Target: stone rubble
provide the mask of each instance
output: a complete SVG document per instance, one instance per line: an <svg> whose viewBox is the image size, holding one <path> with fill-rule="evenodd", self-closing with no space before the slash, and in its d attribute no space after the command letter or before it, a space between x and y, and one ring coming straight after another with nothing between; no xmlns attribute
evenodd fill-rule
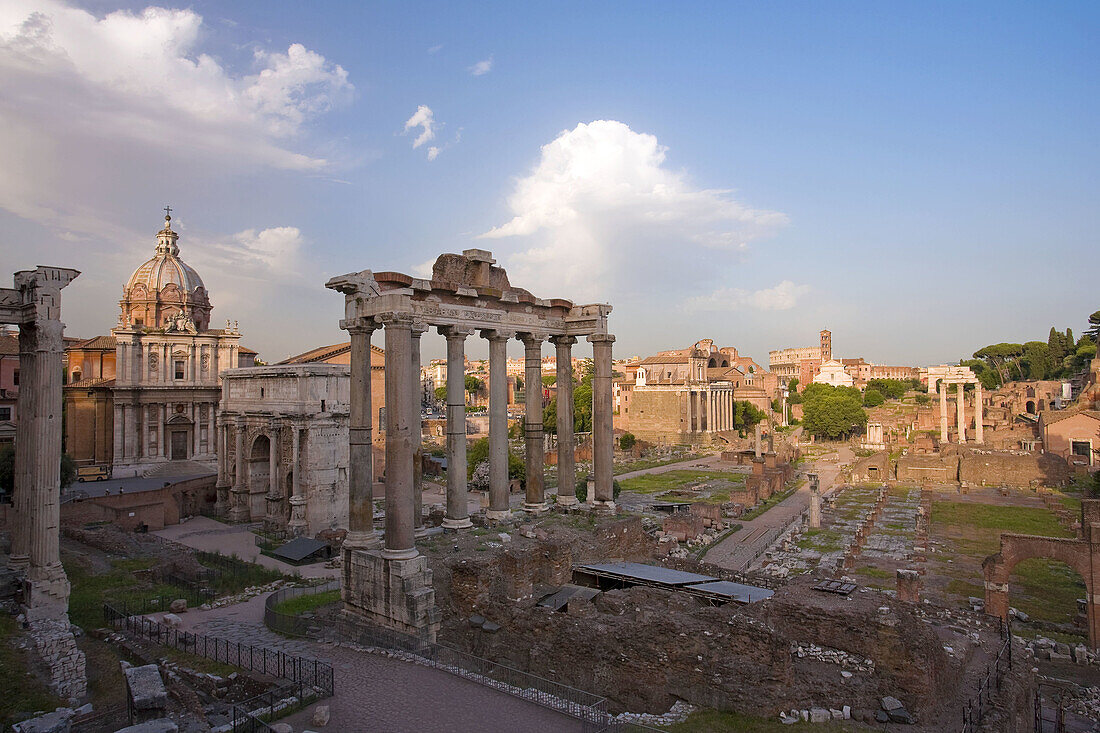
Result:
<svg viewBox="0 0 1100 733"><path fill-rule="evenodd" d="M810 643L806 644L796 643L791 645L791 654L800 658L807 658L838 665L845 668L863 672L873 672L875 664L873 660L838 649L829 648Z"/></svg>

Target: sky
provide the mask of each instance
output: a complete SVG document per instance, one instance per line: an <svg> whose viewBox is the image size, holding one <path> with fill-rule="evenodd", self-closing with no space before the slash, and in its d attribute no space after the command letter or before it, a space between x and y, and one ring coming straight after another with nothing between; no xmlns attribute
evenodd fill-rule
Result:
<svg viewBox="0 0 1100 733"><path fill-rule="evenodd" d="M0 0L0 271L11 272L41 264L75 267L83 272L62 294L66 335L91 337L116 326L121 287L151 253L169 203L183 259L200 272L214 305L212 324L237 321L246 344L271 361L346 338L339 329L344 297L323 287L331 276L367 269L426 274L438 253L490 249L513 283L540 296L611 303L616 356L644 355L710 338L766 363L769 349L816 345L820 328L832 330L835 355L889 364L924 365L955 361L988 343L1045 339L1051 325L1080 332L1100 305L1095 265L1100 246L1100 5L1093 3L816 3L540 3L198 2L158 5L112 1ZM444 355L443 338L424 336L425 358ZM471 338L467 353L483 357L485 343Z"/></svg>

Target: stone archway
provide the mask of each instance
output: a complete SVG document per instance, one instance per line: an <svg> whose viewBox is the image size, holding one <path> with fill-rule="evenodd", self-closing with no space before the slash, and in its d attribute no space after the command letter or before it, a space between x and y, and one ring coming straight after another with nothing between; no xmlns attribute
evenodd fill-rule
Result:
<svg viewBox="0 0 1100 733"><path fill-rule="evenodd" d="M1025 410L1027 414L1032 414L1032 415L1036 414L1036 403L1032 400L1028 400L1025 405Z"/></svg>
<svg viewBox="0 0 1100 733"><path fill-rule="evenodd" d="M1083 540L1003 533L1000 538L1001 546L999 552L986 558L983 562L986 612L1007 621L1009 609L1009 578L1017 563L1033 558L1045 558L1063 562L1079 574L1086 588L1089 645L1095 648L1100 644L1100 609L1096 592L1100 585L1100 500L1082 500L1082 522Z"/></svg>
<svg viewBox="0 0 1100 733"><path fill-rule="evenodd" d="M270 438L265 434L260 434L255 437L248 455L248 497L250 513L253 518L260 518L267 515L267 496L270 485Z"/></svg>

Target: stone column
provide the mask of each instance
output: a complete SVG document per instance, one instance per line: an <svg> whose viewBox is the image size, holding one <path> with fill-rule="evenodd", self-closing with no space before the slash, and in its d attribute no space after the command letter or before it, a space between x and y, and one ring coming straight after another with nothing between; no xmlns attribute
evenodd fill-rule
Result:
<svg viewBox="0 0 1100 733"><path fill-rule="evenodd" d="M289 500L291 515L288 524L288 529L292 537L297 537L303 535L309 527L305 515L306 497L302 495L300 472L301 468L300 455L301 446L300 427L296 423L292 426L291 483L291 490L292 494Z"/></svg>
<svg viewBox="0 0 1100 733"><path fill-rule="evenodd" d="M759 460L762 458L762 425L758 422L755 426L755 458Z"/></svg>
<svg viewBox="0 0 1100 733"><path fill-rule="evenodd" d="M11 523L11 552L8 567L25 572L30 558L28 527L29 515L35 511L34 499L36 443L37 433L33 429L33 417L38 409L35 404L38 393L36 382L37 339L36 328L32 323L19 326L19 359L20 381L17 403L13 504L13 514Z"/></svg>
<svg viewBox="0 0 1100 733"><path fill-rule="evenodd" d="M200 454L200 441L201 425L200 408L197 403L191 402L192 431L192 450L189 459L194 459Z"/></svg>
<svg viewBox="0 0 1100 733"><path fill-rule="evenodd" d="M386 362L385 371L386 433L386 511L384 545L382 556L388 559L410 559L418 555L414 542L413 418L411 414L412 400L411 391L418 380L410 372L412 361L412 318L402 315L390 314L384 318Z"/></svg>
<svg viewBox="0 0 1100 733"><path fill-rule="evenodd" d="M482 336L489 340L489 358L490 364L489 383L489 451L490 473L489 506L487 517L493 521L505 518L510 515L509 500L509 480L508 471L506 346L511 334L493 330L482 331Z"/></svg>
<svg viewBox="0 0 1100 733"><path fill-rule="evenodd" d="M809 528L820 528L821 522L821 497L818 489L815 484L811 490L810 506L809 511Z"/></svg>
<svg viewBox="0 0 1100 733"><path fill-rule="evenodd" d="M594 375L592 387L593 395L593 469L595 481L595 508L600 511L615 512L613 489L613 433L612 414L613 410L612 395L612 347L615 337L609 334L593 334L587 338L593 345Z"/></svg>
<svg viewBox="0 0 1100 733"><path fill-rule="evenodd" d="M966 439L965 410L964 387L964 383L960 382L957 385L957 416L958 442L965 445Z"/></svg>
<svg viewBox="0 0 1100 733"><path fill-rule="evenodd" d="M525 348L525 416L524 420L526 484L524 510L531 512L541 512L547 509L544 493L544 455L541 362L542 337L526 333L521 339Z"/></svg>
<svg viewBox="0 0 1100 733"><path fill-rule="evenodd" d="M124 417L123 406L116 401L113 406L113 464L117 466L124 464L124 439L125 435L124 426Z"/></svg>
<svg viewBox="0 0 1100 733"><path fill-rule="evenodd" d="M984 443L983 412L983 401L982 384L979 382L975 384L975 406L974 410L975 416L975 442L979 444Z"/></svg>
<svg viewBox="0 0 1100 733"><path fill-rule="evenodd" d="M423 524L422 431L423 387L421 377L421 365L420 338L428 329L427 325L415 321L410 331L411 339L411 377L414 381L414 388L410 396L410 401L413 455L413 486L414 508L413 513L415 536L422 536L426 530Z"/></svg>
<svg viewBox="0 0 1100 733"><path fill-rule="evenodd" d="M471 527L472 523L469 517L467 475L467 438L465 418L465 374L464 341L473 331L452 327L439 327L439 333L445 336L447 344L447 484L446 515L442 523L443 528L458 530Z"/></svg>
<svg viewBox="0 0 1100 733"><path fill-rule="evenodd" d="M218 416L216 428L216 443L218 471L218 478L216 486L216 495L215 514L220 517L225 516L229 505L228 496L230 484L228 477L228 427L225 423L225 416Z"/></svg>
<svg viewBox="0 0 1100 733"><path fill-rule="evenodd" d="M940 442L941 446L946 445L948 441L947 412L947 385L943 380L939 380L937 387L939 391L940 401Z"/></svg>
<svg viewBox="0 0 1100 733"><path fill-rule="evenodd" d="M706 428L708 432L714 432L714 392L709 386L706 392Z"/></svg>
<svg viewBox="0 0 1100 733"><path fill-rule="evenodd" d="M351 340L351 368L349 422L349 468L348 472L349 492L349 530L343 546L348 549L378 548L381 540L373 522L373 485L372 424L371 365L371 336L376 327L373 321L361 319L358 323L348 328Z"/></svg>
<svg viewBox="0 0 1100 733"><path fill-rule="evenodd" d="M578 341L575 337L562 335L550 337L556 348L556 382L558 481L558 488L556 498L557 503L565 506L576 505L578 501L576 494L574 416L573 385L571 347Z"/></svg>
<svg viewBox="0 0 1100 733"><path fill-rule="evenodd" d="M270 425L269 450L269 487L267 495L267 513L266 520L269 525L276 527L281 526L282 522L278 507L281 499L279 478L281 469L280 425L276 418Z"/></svg>
<svg viewBox="0 0 1100 733"><path fill-rule="evenodd" d="M229 520L238 522L250 520L250 506L248 492L248 486L246 482L245 457L245 420L238 415L234 421L235 429L235 476L231 491L231 506L229 512Z"/></svg>
<svg viewBox="0 0 1100 733"><path fill-rule="evenodd" d="M166 444L166 439L165 424L167 420L167 405L163 405L157 404L155 411L157 418L157 455L170 460L170 453ZM139 422L144 422L140 419Z"/></svg>

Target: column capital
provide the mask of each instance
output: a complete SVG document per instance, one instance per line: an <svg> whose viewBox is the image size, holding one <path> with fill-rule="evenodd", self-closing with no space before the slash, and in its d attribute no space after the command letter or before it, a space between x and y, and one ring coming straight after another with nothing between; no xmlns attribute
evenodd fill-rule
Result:
<svg viewBox="0 0 1100 733"><path fill-rule="evenodd" d="M510 330L490 329L482 329L480 332L481 337L492 342L493 341L507 341L515 336L515 332Z"/></svg>
<svg viewBox="0 0 1100 733"><path fill-rule="evenodd" d="M428 331L430 327L426 322L419 320L414 320L411 327L411 331L414 338L418 338Z"/></svg>
<svg viewBox="0 0 1100 733"><path fill-rule="evenodd" d="M576 336L570 335L551 335L549 341L557 346L571 346L576 344L578 340Z"/></svg>
<svg viewBox="0 0 1100 733"><path fill-rule="evenodd" d="M594 344L597 343L613 343L616 339L614 335L608 334L592 334L587 337L587 341Z"/></svg>
<svg viewBox="0 0 1100 733"><path fill-rule="evenodd" d="M380 314L375 318L387 329L405 329L412 330L414 323L414 319L411 314L399 312L391 312Z"/></svg>
<svg viewBox="0 0 1100 733"><path fill-rule="evenodd" d="M346 330L350 333L366 333L368 335L382 326L375 317L359 317L352 319L341 319L340 324L341 329Z"/></svg>
<svg viewBox="0 0 1100 733"><path fill-rule="evenodd" d="M542 343L546 340L545 336L528 332L519 332L516 336L517 340L521 341L526 347L530 348L536 346L541 347Z"/></svg>
<svg viewBox="0 0 1100 733"><path fill-rule="evenodd" d="M475 329L466 327L452 326L437 326L437 332L449 340L458 340L463 341L468 337L475 333Z"/></svg>

